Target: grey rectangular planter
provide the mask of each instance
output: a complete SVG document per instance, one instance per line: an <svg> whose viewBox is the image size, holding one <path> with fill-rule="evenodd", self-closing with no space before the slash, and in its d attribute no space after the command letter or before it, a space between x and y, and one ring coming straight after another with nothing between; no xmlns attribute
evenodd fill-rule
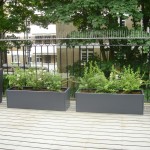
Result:
<svg viewBox="0 0 150 150"><path fill-rule="evenodd" d="M76 111L79 112L87 112L106 113L111 113L128 114L143 114L144 104L144 94L123 94L99 93L84 93L76 92Z"/></svg>
<svg viewBox="0 0 150 150"><path fill-rule="evenodd" d="M0 104L2 102L2 98L3 88L3 69L0 68Z"/></svg>
<svg viewBox="0 0 150 150"><path fill-rule="evenodd" d="M64 111L69 107L70 102L69 97L70 93L70 89L69 88L64 91L64 92L46 91L42 91L24 90L15 90L9 89L6 91L7 99L7 107L10 108L16 108L33 109L49 110L53 110Z"/></svg>

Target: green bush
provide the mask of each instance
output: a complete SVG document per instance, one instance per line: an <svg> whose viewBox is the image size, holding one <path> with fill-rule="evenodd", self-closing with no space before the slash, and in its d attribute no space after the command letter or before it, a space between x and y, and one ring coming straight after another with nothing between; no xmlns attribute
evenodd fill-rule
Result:
<svg viewBox="0 0 150 150"><path fill-rule="evenodd" d="M79 78L79 89L91 89L102 90L104 86L108 83L108 81L105 76L103 72L99 69L98 65L95 63L93 67L92 63L92 61L89 66L90 67L85 66L84 69L83 77Z"/></svg>
<svg viewBox="0 0 150 150"><path fill-rule="evenodd" d="M83 77L80 77L78 81L79 85L79 90L85 89L92 90L90 89L95 89L95 92L99 92L112 93L120 91L127 93L133 90L139 90L143 82L139 71L135 71L134 73L133 69L129 66L127 67L123 67L123 70L121 71L116 70L113 66L109 77L110 78L106 78L103 71L102 71L95 62L94 66L91 62L89 67L85 66L84 69Z"/></svg>
<svg viewBox="0 0 150 150"><path fill-rule="evenodd" d="M129 66L128 67L124 67L121 73L120 74L120 89L126 92L129 92L133 90L138 90L142 84L143 82L142 78L141 77L140 72L139 70L134 72L132 68Z"/></svg>
<svg viewBox="0 0 150 150"><path fill-rule="evenodd" d="M21 88L22 90L26 83L26 75L24 70L22 69L16 68L13 74L8 74L6 78L7 78L9 82L9 86L12 87L16 87L21 90Z"/></svg>
<svg viewBox="0 0 150 150"><path fill-rule="evenodd" d="M38 69L40 70L30 69L25 69L27 70L19 69L15 69L14 74L11 74L7 75L7 80L8 78L10 87L16 87L21 90L22 89L25 87L31 87L36 90L46 89L47 90L60 91L61 89L62 83L62 79L60 74L51 72L48 72L44 70Z"/></svg>

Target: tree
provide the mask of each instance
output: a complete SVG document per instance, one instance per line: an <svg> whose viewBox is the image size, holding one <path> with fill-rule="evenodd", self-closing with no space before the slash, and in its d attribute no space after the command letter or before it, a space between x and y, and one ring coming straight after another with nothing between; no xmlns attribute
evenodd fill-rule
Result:
<svg viewBox="0 0 150 150"><path fill-rule="evenodd" d="M0 21L1 19L0 28L1 38L3 38L4 34L7 32L13 33L22 32L26 31L27 29L25 22L28 20L29 21L32 23L42 23L46 25L48 25L45 18L41 15L39 15L36 13L34 12L38 11L38 10L37 6L41 3L39 1L29 0L31 1L21 0L0 0Z"/></svg>
<svg viewBox="0 0 150 150"><path fill-rule="evenodd" d="M38 9L37 5L38 6L39 6L41 2L40 1L30 0L29 1L25 0L0 0L0 39L7 38L5 37L6 33L16 33L23 32L27 31L26 21L30 21L31 23L40 24L48 25L48 23L46 19L41 15L40 17L39 15L35 13ZM4 60L4 62L0 61L0 65L1 67L2 63L6 63L6 59L8 43L5 41L0 41L0 59L3 60Z"/></svg>
<svg viewBox="0 0 150 150"><path fill-rule="evenodd" d="M45 0L42 9L44 8L44 10L49 19L54 22L60 21L65 22L73 22L73 23L78 29L83 31L88 30L98 30L104 28L110 29L115 28L116 28L121 24L118 24L118 17L123 18L127 18L131 16L134 17L134 21L140 21L142 14L139 10L138 5L139 7L139 2L136 0L124 0L120 1L116 0L108 1L110 0L104 0L98 1L100 0L91 0L93 1L86 0L54 0L56 1L49 0ZM126 15L124 14L128 14L128 16Z"/></svg>
<svg viewBox="0 0 150 150"><path fill-rule="evenodd" d="M146 28L150 26L150 10L149 12L150 8L150 4L149 0L138 0L138 4L140 8L141 6L141 12L143 16L142 15L143 23L143 30L145 31L148 29Z"/></svg>
<svg viewBox="0 0 150 150"><path fill-rule="evenodd" d="M130 30L122 26L121 19L126 19L130 17L132 18L133 26L132 30L141 30L141 25L140 23L143 19L143 30L145 32L150 25L150 5L149 0L110 0L72 0L54 0L56 1L49 0L45 0L41 8L44 10L45 14L49 20L55 23L58 22L63 22L67 23L72 22L74 26L76 26L79 32L90 31L100 31L105 29L112 30L119 30L117 29L126 30ZM116 61L120 62L124 65L128 63L138 62L137 64L141 63L140 61L143 55L139 46L131 47L133 46L128 46L120 47L110 46L109 51L109 58L106 57L105 53L106 49L101 45L101 50L104 61ZM149 41L143 40L129 40L109 40L109 44L116 45L120 45L122 44L127 45L128 43L135 44L145 44ZM105 42L102 40L97 41L102 45ZM144 61L146 61L147 54L146 53ZM118 23L118 17L121 20Z"/></svg>

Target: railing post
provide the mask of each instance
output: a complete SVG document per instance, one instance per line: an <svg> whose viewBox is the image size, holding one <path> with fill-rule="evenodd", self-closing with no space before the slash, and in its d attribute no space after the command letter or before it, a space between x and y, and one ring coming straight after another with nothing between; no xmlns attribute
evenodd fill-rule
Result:
<svg viewBox="0 0 150 150"><path fill-rule="evenodd" d="M3 70L4 69L0 68L0 104L2 102L2 98L3 88Z"/></svg>

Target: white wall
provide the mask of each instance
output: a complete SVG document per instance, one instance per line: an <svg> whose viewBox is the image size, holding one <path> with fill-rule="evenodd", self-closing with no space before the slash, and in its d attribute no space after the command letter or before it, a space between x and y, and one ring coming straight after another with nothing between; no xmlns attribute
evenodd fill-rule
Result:
<svg viewBox="0 0 150 150"><path fill-rule="evenodd" d="M55 36L56 32L56 25L52 24L50 24L50 26L49 24L47 28L45 28L35 25L31 25L30 28L31 28L30 33L32 35L39 35L43 36L41 35L54 34Z"/></svg>
<svg viewBox="0 0 150 150"><path fill-rule="evenodd" d="M56 25L54 24L50 24L50 26L49 24L47 28L45 28L35 25L31 25L29 26L30 30L30 33L26 34L27 33L20 32L22 33L13 33L16 37L25 38L26 38L27 34L28 35L28 38L34 38L35 36L39 36L48 35L46 36L52 35L56 35ZM6 37L8 34L8 36L12 35L12 33L8 33L7 35L6 33Z"/></svg>

